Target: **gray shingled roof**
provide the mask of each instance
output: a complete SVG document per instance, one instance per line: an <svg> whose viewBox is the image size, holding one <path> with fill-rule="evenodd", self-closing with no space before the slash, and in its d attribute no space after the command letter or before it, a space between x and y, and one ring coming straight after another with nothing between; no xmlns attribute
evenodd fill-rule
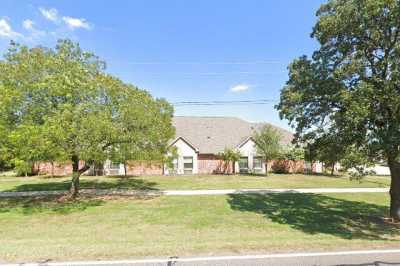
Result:
<svg viewBox="0 0 400 266"><path fill-rule="evenodd" d="M200 153L207 154L215 154L223 151L225 147L231 148L235 148L248 138L252 136L255 130L259 130L268 123L251 123L235 117L208 117L186 116L177 116L173 118L173 124L176 129L176 137L182 137L193 145L198 149ZM282 144L289 144L293 138L293 134L286 130L274 126L282 135Z"/></svg>

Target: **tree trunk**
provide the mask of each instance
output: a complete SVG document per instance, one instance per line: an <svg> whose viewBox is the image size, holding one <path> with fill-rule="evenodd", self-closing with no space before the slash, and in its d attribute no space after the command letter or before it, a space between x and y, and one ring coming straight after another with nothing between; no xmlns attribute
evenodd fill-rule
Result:
<svg viewBox="0 0 400 266"><path fill-rule="evenodd" d="M266 160L265 163L265 175L268 176L268 160Z"/></svg>
<svg viewBox="0 0 400 266"><path fill-rule="evenodd" d="M236 174L235 169L235 161L233 161L232 164L232 174L235 175Z"/></svg>
<svg viewBox="0 0 400 266"><path fill-rule="evenodd" d="M55 162L51 161L51 176L53 179L54 175L54 163Z"/></svg>
<svg viewBox="0 0 400 266"><path fill-rule="evenodd" d="M331 176L335 175L334 174L334 171L335 163L332 163Z"/></svg>
<svg viewBox="0 0 400 266"><path fill-rule="evenodd" d="M400 163L395 160L390 160L389 158L389 164L391 175L390 196L391 197L390 202L390 217L394 219L396 221L400 221Z"/></svg>
<svg viewBox="0 0 400 266"><path fill-rule="evenodd" d="M126 178L127 174L127 169L126 162L125 160L123 164L124 166L124 175Z"/></svg>
<svg viewBox="0 0 400 266"><path fill-rule="evenodd" d="M73 169L71 186L70 191L71 196L74 198L79 195L79 186L80 184L79 179L80 175L79 170L79 157L77 156L72 156L72 163Z"/></svg>
<svg viewBox="0 0 400 266"><path fill-rule="evenodd" d="M70 194L72 198L76 198L79 194L80 181L79 179L81 174L83 173L90 168L85 162L85 164L80 170L79 167L79 157L75 155L71 157L73 169L72 178L72 180L70 190Z"/></svg>

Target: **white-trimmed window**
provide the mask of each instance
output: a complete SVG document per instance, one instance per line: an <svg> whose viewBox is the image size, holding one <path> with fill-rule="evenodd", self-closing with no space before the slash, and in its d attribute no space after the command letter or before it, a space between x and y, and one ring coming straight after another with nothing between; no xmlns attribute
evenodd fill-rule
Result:
<svg viewBox="0 0 400 266"><path fill-rule="evenodd" d="M263 158L261 157L253 157L253 170L257 173L262 171L263 165Z"/></svg>
<svg viewBox="0 0 400 266"><path fill-rule="evenodd" d="M239 169L240 173L247 173L248 171L248 157L241 157L239 160Z"/></svg>
<svg viewBox="0 0 400 266"><path fill-rule="evenodd" d="M263 158L261 157L254 157L253 160L253 168L256 169L262 169Z"/></svg>
<svg viewBox="0 0 400 266"><path fill-rule="evenodd" d="M109 170L108 174L113 175L119 175L120 173L120 162L115 162L111 161L109 166Z"/></svg>
<svg viewBox="0 0 400 266"><path fill-rule="evenodd" d="M184 157L183 158L184 174L192 174L193 172L193 157L186 156Z"/></svg>

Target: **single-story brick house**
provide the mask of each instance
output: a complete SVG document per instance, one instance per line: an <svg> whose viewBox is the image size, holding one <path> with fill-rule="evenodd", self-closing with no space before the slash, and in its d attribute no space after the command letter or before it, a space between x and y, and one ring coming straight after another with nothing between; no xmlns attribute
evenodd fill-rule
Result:
<svg viewBox="0 0 400 266"><path fill-rule="evenodd" d="M152 174L210 174L228 172L232 172L233 168L238 173L265 173L265 163L261 156L257 153L254 141L251 137L255 131L260 130L266 123L251 123L235 117L207 117L185 116L177 116L173 118L173 124L176 129L176 137L171 141L170 145L177 147L178 158L174 160L174 165L173 169L162 169L163 165L158 165L158 171L153 168L150 172ZM227 165L219 158L218 154L226 148L234 149L240 152L241 157L234 167ZM105 174L124 174L124 165L107 162L105 166ZM288 144L293 140L293 135L289 131L276 127L282 136L282 144ZM150 164L145 168L142 161L138 171L137 167L131 167L127 170L128 174L147 174L146 169L151 165L154 167L154 163ZM304 171L305 164L302 160L301 162L293 163L288 166L290 171L296 172L300 172Z"/></svg>
<svg viewBox="0 0 400 266"><path fill-rule="evenodd" d="M173 124L176 129L176 136L169 144L177 148L178 158L174 160L172 170L158 162L150 161L135 161L129 162L126 166L126 174L131 175L152 175L195 174L213 174L227 172L232 173L234 168L236 173L266 173L266 165L263 159L257 152L255 144L251 136L256 131L261 129L267 123L251 123L235 117L208 117L186 116L177 116L173 118ZM234 167L231 165L227 165L219 158L218 154L224 151L225 148L229 148L234 149L240 152L241 157ZM125 175L125 168L123 164L107 160L104 165L103 174L108 175ZM289 172L303 172L307 166L303 160L296 162L284 162ZM288 144L293 140L293 135L289 131L276 127L281 134L282 138L282 144ZM63 175L70 174L71 168L64 165L57 165L55 172L58 175ZM41 172L50 173L49 164L40 164L38 167ZM274 162L271 162L268 167L273 167Z"/></svg>

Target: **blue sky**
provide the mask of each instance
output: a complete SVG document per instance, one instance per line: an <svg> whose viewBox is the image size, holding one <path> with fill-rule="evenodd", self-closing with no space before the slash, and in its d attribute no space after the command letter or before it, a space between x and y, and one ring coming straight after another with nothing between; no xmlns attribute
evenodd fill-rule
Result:
<svg viewBox="0 0 400 266"><path fill-rule="evenodd" d="M287 66L294 58L304 54L311 54L318 44L309 37L316 19L315 12L324 1L318 0L274 0L234 0L214 0L190 1L186 0L106 1L27 1L1 0L0 19L0 52L4 52L10 39L32 46L38 45L53 46L58 38L69 38L80 43L84 49L92 51L107 62L109 72L128 82L147 90L157 97L163 97L171 102L188 101L241 100L265 99L278 100L280 90L287 79ZM288 129L287 122L279 119L278 113L273 107L275 102L268 105L224 106L204 106L176 107L176 115L237 116L250 121L266 121Z"/></svg>

